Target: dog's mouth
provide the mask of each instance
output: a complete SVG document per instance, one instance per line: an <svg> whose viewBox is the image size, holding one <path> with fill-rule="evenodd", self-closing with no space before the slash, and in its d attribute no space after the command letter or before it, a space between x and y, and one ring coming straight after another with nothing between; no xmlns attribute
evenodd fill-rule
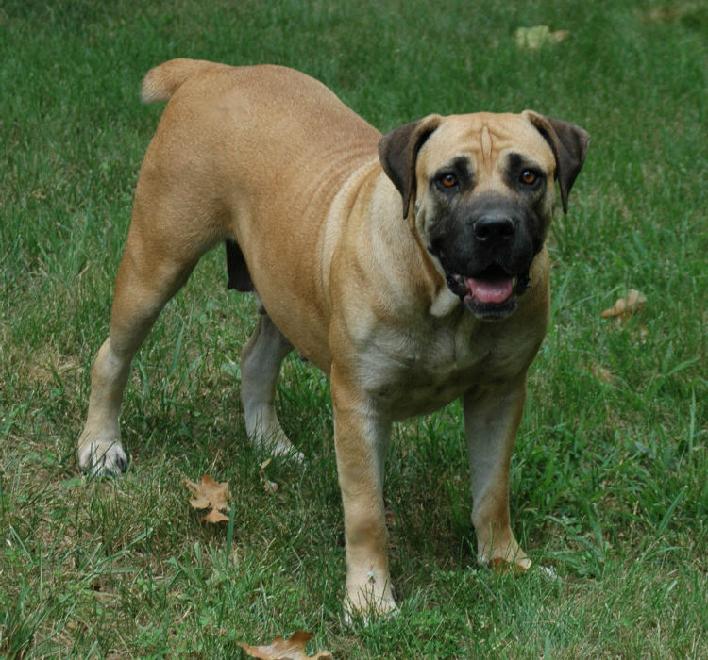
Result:
<svg viewBox="0 0 708 660"><path fill-rule="evenodd" d="M517 296L522 294L529 286L529 273L511 274L498 264L493 264L483 270L471 275L465 275L454 273L447 273L447 286L454 294L459 296L467 308L477 317L486 320L497 320L505 318L515 311L517 303Z"/></svg>

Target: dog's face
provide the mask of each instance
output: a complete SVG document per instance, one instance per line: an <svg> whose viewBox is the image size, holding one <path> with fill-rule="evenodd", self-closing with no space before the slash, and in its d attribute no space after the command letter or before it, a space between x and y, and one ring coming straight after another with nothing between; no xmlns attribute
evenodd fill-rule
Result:
<svg viewBox="0 0 708 660"><path fill-rule="evenodd" d="M504 319L514 312L519 298L529 285L529 273L533 258L542 250L551 217L555 180L559 180L564 209L569 191L581 168L588 141L588 135L579 127L543 117L530 110L518 115L482 113L442 118L434 115L401 127L383 137L380 144L381 164L403 197L403 214L413 226L436 268L446 279L448 286L475 316L484 320Z"/></svg>

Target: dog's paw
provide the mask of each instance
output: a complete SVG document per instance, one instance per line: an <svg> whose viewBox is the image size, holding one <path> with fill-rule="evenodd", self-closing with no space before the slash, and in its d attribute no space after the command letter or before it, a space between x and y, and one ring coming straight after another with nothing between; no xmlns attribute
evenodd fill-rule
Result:
<svg viewBox="0 0 708 660"><path fill-rule="evenodd" d="M302 463L305 458L304 454L297 450L287 437L283 434L285 441L280 440L275 444L270 446L269 449L270 453L274 456L281 456L296 463Z"/></svg>
<svg viewBox="0 0 708 660"><path fill-rule="evenodd" d="M529 570L532 564L531 560L515 540L512 532L509 529L506 534L502 534L486 543L479 543L478 548L478 563L482 566L489 568L497 572L513 571L516 572L525 572Z"/></svg>
<svg viewBox="0 0 708 660"><path fill-rule="evenodd" d="M531 560L520 548L516 548L515 551L511 551L495 553L492 557L481 555L478 559L480 564L489 568L496 572L512 571L521 573L529 570L532 564Z"/></svg>
<svg viewBox="0 0 708 660"><path fill-rule="evenodd" d="M379 575L377 580L376 571L370 570L361 584L349 583L347 589L347 596L344 603L345 622L350 626L354 620L360 620L365 623L380 618L395 616L398 612L398 607L393 595L393 590L389 578Z"/></svg>
<svg viewBox="0 0 708 660"><path fill-rule="evenodd" d="M250 434L250 438L254 445L259 451L272 456L283 457L296 463L302 463L305 457L293 444L279 426L268 428L264 430L258 429Z"/></svg>
<svg viewBox="0 0 708 660"><path fill-rule="evenodd" d="M348 596L344 602L344 623L348 626L352 626L357 622L367 625L375 620L388 618L397 616L400 611L396 602L392 597L374 601L357 599L356 603Z"/></svg>
<svg viewBox="0 0 708 660"><path fill-rule="evenodd" d="M526 572L531 566L531 560L527 558L521 561L508 561L504 558L496 557L483 564L492 570L501 573L509 571L521 573Z"/></svg>
<svg viewBox="0 0 708 660"><path fill-rule="evenodd" d="M128 457L119 439L112 440L87 440L79 445L77 452L79 466L82 471L94 477L116 475L126 472L128 465Z"/></svg>

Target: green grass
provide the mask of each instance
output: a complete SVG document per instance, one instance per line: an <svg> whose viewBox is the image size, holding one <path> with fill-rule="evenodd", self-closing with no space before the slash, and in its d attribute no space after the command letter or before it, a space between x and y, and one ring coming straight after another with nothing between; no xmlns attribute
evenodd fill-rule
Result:
<svg viewBox="0 0 708 660"><path fill-rule="evenodd" d="M60 3L8 0L0 8L0 654L8 656L170 656L229 657L238 654L237 640L261 643L301 628L315 632L314 644L341 657L706 657L707 458L705 444L705 160L706 11L699 3L561 2L238 2L73 0ZM203 259L188 286L169 304L135 362L122 419L133 466L122 479L93 481L78 476L73 447L87 408L90 363L107 330L112 281L126 231L137 170L161 110L138 103L139 81L148 68L176 55L238 63L275 62L299 68L323 80L364 117L384 130L430 112L533 109L586 126L594 139L566 218L558 217L552 235L553 326L532 369L529 398L513 464L513 527L537 565L554 567L558 580L537 569L522 577L493 574L476 566L459 405L397 427L387 473L392 569L402 609L397 618L347 628L342 619L344 560L342 514L337 484L326 379L296 358L287 359L278 392L282 425L309 459L303 468L274 460L266 472L280 486L276 495L263 492L258 457L246 443L238 397L238 352L254 325L254 301L226 291L222 249ZM234 499L234 539L229 546L226 529L206 529L190 509L182 480L208 473L229 483ZM519 51L514 44L515 27L543 23L570 31L569 40L537 52ZM598 317L628 286L643 290L649 299L643 314L619 327ZM598 367L614 374L611 384L596 377Z"/></svg>

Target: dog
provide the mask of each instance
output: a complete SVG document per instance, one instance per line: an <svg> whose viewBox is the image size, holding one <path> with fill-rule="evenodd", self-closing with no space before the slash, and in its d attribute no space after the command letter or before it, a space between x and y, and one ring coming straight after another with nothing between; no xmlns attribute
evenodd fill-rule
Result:
<svg viewBox="0 0 708 660"><path fill-rule="evenodd" d="M168 101L142 164L125 249L116 280L109 335L94 360L87 422L78 442L79 468L96 475L123 472L128 465L117 422L131 360L165 304L184 284L202 254L226 241L230 287L256 293L261 304L258 325L242 353L242 399L247 437L276 454L298 454L279 424L273 400L281 361L293 348L329 376L337 466L343 504L346 546L346 610L383 613L397 608L389 572L383 493L385 455L392 422L434 411L461 396L471 471L474 525L480 563L529 569L531 562L515 539L509 520L509 473L512 450L525 399L527 371L546 334L549 307L548 258L545 242L554 204L554 182L558 181L563 210L585 157L589 136L581 127L526 110L518 114L429 115L382 136L317 80L289 68L269 65L235 67L201 60L172 59L147 72L141 89L144 102Z"/></svg>

